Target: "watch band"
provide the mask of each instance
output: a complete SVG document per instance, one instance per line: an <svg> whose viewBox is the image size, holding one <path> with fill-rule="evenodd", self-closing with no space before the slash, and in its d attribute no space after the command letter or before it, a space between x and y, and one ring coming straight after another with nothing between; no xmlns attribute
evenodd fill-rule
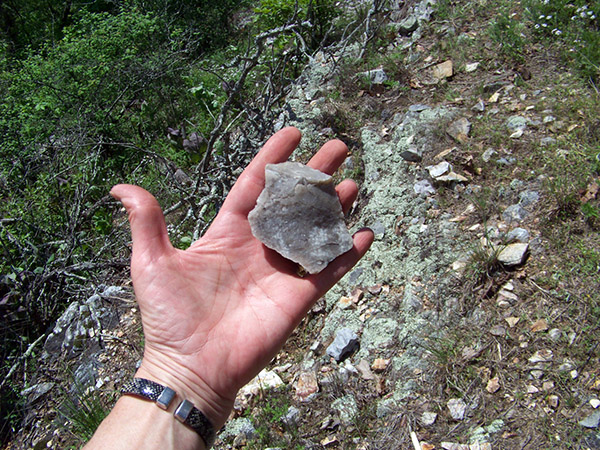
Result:
<svg viewBox="0 0 600 450"><path fill-rule="evenodd" d="M175 391L170 388L149 380L141 378L135 378L131 381L122 387L121 392L123 394L134 395L142 397L156 402L160 408L166 410L169 406L175 396Z"/></svg>
<svg viewBox="0 0 600 450"><path fill-rule="evenodd" d="M142 378L135 378L130 382L125 384L121 390L121 394L138 396L155 402L162 410L167 410L176 394L174 390L153 381ZM198 433L205 443L207 449L213 446L216 436L216 432L212 424L207 417L188 400L184 399L178 406L174 413L175 418Z"/></svg>

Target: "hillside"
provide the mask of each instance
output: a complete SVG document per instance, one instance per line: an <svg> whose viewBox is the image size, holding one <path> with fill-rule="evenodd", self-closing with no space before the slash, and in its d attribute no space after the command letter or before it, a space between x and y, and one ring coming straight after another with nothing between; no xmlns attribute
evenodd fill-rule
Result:
<svg viewBox="0 0 600 450"><path fill-rule="evenodd" d="M263 16L247 48L241 41L207 55L177 60L174 54L153 54L145 69L179 67L168 75L189 87L184 95L164 86L158 96L139 90L125 102L114 99L131 88L119 87L101 114L110 118L110 129L53 137L55 147L79 148L82 159L55 162L53 176L43 175L12 193L13 181L4 171L4 199L24 191L31 198L56 184L53 202L69 210L60 242L43 248L35 232L9 228L18 216L5 210L2 222L4 252L12 265L4 264L2 315L6 330L24 330L35 317L25 314L24 289L33 289L41 300L64 287L65 297L44 316L45 325L3 353L7 362L2 382L18 399L10 409L3 407L7 448L75 448L89 437L142 357L143 335L127 272L128 230L126 214L105 193L120 174L154 192L165 210L172 241L183 249L204 232L239 172L272 131L291 124L304 133L294 159L304 162L325 141L339 137L351 150L338 178L354 177L361 192L347 219L351 229L369 225L376 239L367 256L312 309L275 360L238 397L234 414L214 447L220 449L489 449L600 448L600 237L600 167L598 18L600 2L417 0L403 2L343 2L343 9L321 11L322 31L291 21L282 23L276 9L294 2L261 2L262 9L242 9L234 23L241 28ZM342 328L356 333L360 348L339 362L326 350ZM75 115L65 129L97 123L89 116ZM15 270L18 253L30 255L26 272ZM157 105L172 97L174 118ZM37 147L40 159L50 154L48 143ZM161 27L149 16L137 26ZM26 225L42 213L22 213ZM149 76L159 87L166 80L157 74ZM48 239L46 224L34 227ZM23 203L18 211L30 211L34 203ZM46 105L57 115L62 106ZM47 205L49 223L55 211Z"/></svg>

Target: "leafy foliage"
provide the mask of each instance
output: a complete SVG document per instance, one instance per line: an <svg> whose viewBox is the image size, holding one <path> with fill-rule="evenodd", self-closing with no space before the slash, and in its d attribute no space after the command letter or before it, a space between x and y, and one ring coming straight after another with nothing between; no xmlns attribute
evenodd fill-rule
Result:
<svg viewBox="0 0 600 450"><path fill-rule="evenodd" d="M564 0L529 0L526 4L530 17L534 24L533 28L540 38L549 39L561 43L564 47L564 55L575 63L575 65L585 77L597 82L600 76L600 22L598 16L600 12L600 0L578 0L574 1Z"/></svg>

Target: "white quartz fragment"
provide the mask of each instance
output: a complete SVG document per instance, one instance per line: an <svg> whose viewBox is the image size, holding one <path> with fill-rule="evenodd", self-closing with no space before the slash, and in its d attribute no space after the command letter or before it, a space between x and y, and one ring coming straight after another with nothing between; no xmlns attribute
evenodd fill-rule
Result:
<svg viewBox="0 0 600 450"><path fill-rule="evenodd" d="M278 164L267 164L265 171L265 188L258 198L256 206L249 214L248 218L253 235L264 244L289 259L300 264L305 270L312 274L320 272L334 259L352 248L353 241L345 225L342 209L332 179L329 175L295 162L286 162Z"/></svg>

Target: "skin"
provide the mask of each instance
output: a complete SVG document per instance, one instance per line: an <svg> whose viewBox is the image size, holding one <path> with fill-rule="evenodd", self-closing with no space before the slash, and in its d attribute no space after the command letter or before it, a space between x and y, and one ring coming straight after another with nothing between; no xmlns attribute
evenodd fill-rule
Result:
<svg viewBox="0 0 600 450"><path fill-rule="evenodd" d="M264 169L266 164L286 161L300 141L300 132L294 128L286 128L275 134L265 145L239 178L207 233L183 252L170 244L162 211L155 198L141 187L117 184L110 193L124 204L129 216L133 241L131 275L142 318L145 340L144 358L136 376L150 379L172 388L179 394L169 410L170 414L184 397L190 400L208 417L217 430L223 425L231 411L237 391L269 363L301 320L318 299L358 262L372 243L373 233L365 228L354 235L354 247L331 263L320 273L302 278L297 275L297 266L260 243L251 233L247 218L264 186ZM151 402L131 396L123 396L85 448L203 448L203 443L196 433L178 422ZM324 145L309 162L310 166L331 175L347 157L347 146L335 139ZM345 180L335 188L343 208L346 212L357 196L358 188L352 180Z"/></svg>

